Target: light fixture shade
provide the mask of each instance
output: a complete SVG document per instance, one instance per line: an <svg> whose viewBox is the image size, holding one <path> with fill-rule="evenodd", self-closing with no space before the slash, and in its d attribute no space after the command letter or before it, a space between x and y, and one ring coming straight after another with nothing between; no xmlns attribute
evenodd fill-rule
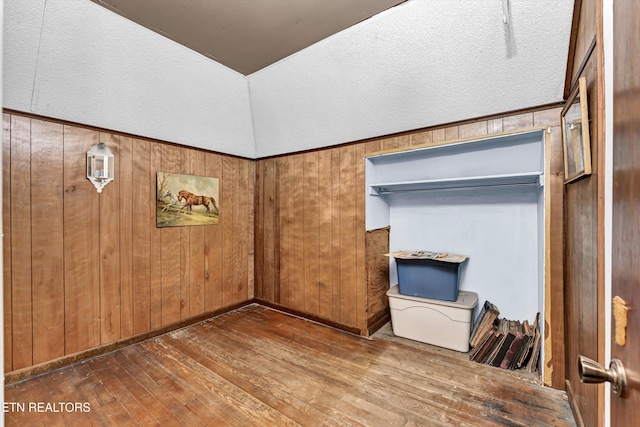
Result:
<svg viewBox="0 0 640 427"><path fill-rule="evenodd" d="M93 183L96 188L98 193L102 192L103 187L114 179L114 157L110 150L104 143L101 142L91 148L87 153L87 178Z"/></svg>

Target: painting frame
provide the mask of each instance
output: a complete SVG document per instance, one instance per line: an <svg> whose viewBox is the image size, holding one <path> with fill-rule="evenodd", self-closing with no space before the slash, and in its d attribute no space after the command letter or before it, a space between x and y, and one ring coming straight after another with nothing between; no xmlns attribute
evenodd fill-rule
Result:
<svg viewBox="0 0 640 427"><path fill-rule="evenodd" d="M170 227L219 225L220 209L219 199L220 187L219 178L158 171L156 175L156 228Z"/></svg>
<svg viewBox="0 0 640 427"><path fill-rule="evenodd" d="M578 83L568 98L564 107L561 112L561 119L562 137L564 160L564 182L567 184L592 173L591 156L591 149L589 127L588 104L587 96L586 77L579 77Z"/></svg>

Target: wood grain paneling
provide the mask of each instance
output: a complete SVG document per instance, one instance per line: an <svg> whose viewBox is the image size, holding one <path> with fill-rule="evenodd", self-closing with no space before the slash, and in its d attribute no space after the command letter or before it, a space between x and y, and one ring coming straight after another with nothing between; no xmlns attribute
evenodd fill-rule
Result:
<svg viewBox="0 0 640 427"><path fill-rule="evenodd" d="M161 264L161 268L159 272L161 276L161 326L173 323L180 320L181 265L181 248L182 244L181 239L181 227L166 227L156 230L160 235L160 244L161 252L160 256ZM181 149L175 146L163 145L161 152L162 157L160 170L164 172L179 173L181 169L180 161Z"/></svg>
<svg viewBox="0 0 640 427"><path fill-rule="evenodd" d="M66 280L67 263L63 253L63 199L63 127L59 124L36 120L31 120L31 139L41 141L38 145L31 144L31 195L32 201L31 220L31 278L33 333L33 363L38 363L64 355L67 334L65 328L76 326L67 317L67 298L68 286L72 288L80 283L73 278ZM99 332L98 322L83 330L92 335ZM92 210L91 202L86 208ZM70 261L79 262L70 257ZM81 204L77 209L84 209ZM71 239L78 237L72 234ZM91 284L92 289L98 290Z"/></svg>
<svg viewBox="0 0 640 427"><path fill-rule="evenodd" d="M572 70L571 83L577 81L580 71L580 65L588 55L589 46L596 35L596 28L598 17L597 11L599 0L580 0L574 4L579 8L579 12L576 43L574 54L574 66Z"/></svg>
<svg viewBox="0 0 640 427"><path fill-rule="evenodd" d="M553 201L546 212L548 224L547 246L549 271L546 286L545 312L547 329L553 329L545 338L545 383L561 389L565 383L564 310L564 294L563 265L564 253L563 220L564 174L561 128L558 124L561 108L557 108L533 113L534 126L548 127L551 131L547 157L548 162L546 176L547 196Z"/></svg>
<svg viewBox="0 0 640 427"><path fill-rule="evenodd" d="M523 114L519 114L506 117L502 118L502 131L505 132L512 131L516 131L520 129L524 129L528 128L533 127L533 113L525 113Z"/></svg>
<svg viewBox="0 0 640 427"><path fill-rule="evenodd" d="M238 292L235 303L246 300L254 296L253 286L254 284L254 241L253 224L255 223L254 208L255 180L255 162L239 160L238 167L242 173L238 191L241 197L238 221L241 232L241 240L238 242L241 255L239 264L244 268L238 269L239 276L239 285Z"/></svg>
<svg viewBox="0 0 640 427"><path fill-rule="evenodd" d="M87 185L86 170L86 151L99 142L99 132L90 129L64 125L64 288L65 354L71 354L100 344L100 244L99 225L100 221L99 196L93 185ZM40 189L40 185L33 183L33 189ZM40 139L32 135L33 139L40 143ZM46 361L50 358L44 358L35 363ZM49 307L44 312L52 311L53 307ZM41 220L36 220L36 224L41 224ZM41 348L37 344L33 348Z"/></svg>
<svg viewBox="0 0 640 427"><path fill-rule="evenodd" d="M146 140L134 139L132 143L133 161L132 184L132 216L133 292L133 334L139 334L152 329L151 324L151 238L152 227L148 223L154 219L155 204L149 202L155 198L155 188L150 185L151 168L150 159L150 142Z"/></svg>
<svg viewBox="0 0 640 427"><path fill-rule="evenodd" d="M293 272L293 258L294 244L291 236L292 234L293 222L292 214L293 210L293 198L289 197L281 197L280 194L291 188L294 177L292 173L292 156L288 156L283 158L278 159L276 164L278 169L278 183L275 190L276 194L279 212L279 220L280 248L277 248L279 260L275 260L280 267L280 282L277 284L280 289L274 291L274 295L279 296L279 302L290 307L293 302L291 289L291 285L294 279ZM257 217L260 223L263 217ZM270 262L267 259L262 261Z"/></svg>
<svg viewBox="0 0 640 427"><path fill-rule="evenodd" d="M459 130L458 137L461 138L474 137L487 134L488 125L487 121L481 121L479 122L472 123L461 125L459 126Z"/></svg>
<svg viewBox="0 0 640 427"><path fill-rule="evenodd" d="M365 148L364 144L357 144L355 148L356 163L360 164L356 168L355 196L356 202L355 243L356 247L356 280L354 284L356 295L356 325L363 331L367 330L368 325L367 304L367 289L359 284L366 283L366 259L365 236L365 190L365 173L364 162ZM409 137L406 134L401 140L406 141L404 147L408 146Z"/></svg>
<svg viewBox="0 0 640 427"><path fill-rule="evenodd" d="M149 189L148 194L149 198L148 203L151 208L149 212L150 217L146 220L146 225L150 230L150 326L153 330L162 326L162 275L163 271L162 264L162 230L157 228L155 223L156 211L156 198L157 172L162 171L162 154L163 146L158 144L151 144L150 149L150 168L147 178ZM173 246L177 243L173 241Z"/></svg>
<svg viewBox="0 0 640 427"><path fill-rule="evenodd" d="M357 282L357 234L356 230L357 224L357 210L356 197L358 190L356 176L356 168L362 164L356 160L355 145L349 145L340 148L340 163L339 167L340 181L340 190L339 194L340 204L340 214L339 218L341 242L341 248L339 261L341 269L340 321L347 324L357 326L357 294L356 290Z"/></svg>
<svg viewBox="0 0 640 427"><path fill-rule="evenodd" d="M234 159L230 158L224 158L222 164L224 180L222 186L221 205L229 207L225 210L225 214L221 219L224 223L222 257L223 261L222 268L222 281L225 285L222 290L222 304L226 305L231 303L234 299L236 283L233 265L237 259L237 255L234 242L237 232L235 221L236 211L239 208L233 204L236 199L235 190L233 183L238 179L238 172L234 170Z"/></svg>
<svg viewBox="0 0 640 427"><path fill-rule="evenodd" d="M453 127L448 127L444 129L445 133L445 139L446 141L455 140L460 138L459 133L459 127L457 126L451 126Z"/></svg>
<svg viewBox="0 0 640 427"><path fill-rule="evenodd" d="M120 136L120 142L118 156L119 160L116 165L118 169L117 182L111 185L119 185L119 208L115 208L119 213L119 234L120 280L121 338L126 338L133 335L134 320L133 287L133 186L129 184L133 182L133 149L131 137Z"/></svg>
<svg viewBox="0 0 640 427"><path fill-rule="evenodd" d="M20 368L33 364L33 330L32 271L32 259L31 255L32 243L31 217L32 213L31 194L31 121L25 117L17 116L11 116L11 142L10 163L11 167L10 188L11 204L4 209L4 223L11 224L11 251L4 250L11 253L11 282L4 281L6 286L11 283L12 303L13 366Z"/></svg>
<svg viewBox="0 0 640 427"><path fill-rule="evenodd" d="M318 151L303 154L303 191L305 195L303 202L303 250L304 288L304 311L313 314L319 314L319 231L318 210L319 206L318 169Z"/></svg>
<svg viewBox="0 0 640 427"><path fill-rule="evenodd" d="M190 304L190 295L191 285L190 281L191 275L191 262L190 258L191 254L190 232L189 227L180 227L180 267L179 317L181 319L189 318ZM194 174L191 170L190 157L190 150L186 149L180 149L179 171L185 171L189 174Z"/></svg>
<svg viewBox="0 0 640 427"><path fill-rule="evenodd" d="M597 85L596 58L594 54L585 69L589 104L590 131L591 139L592 174L584 178L567 185L564 202L565 222L565 258L564 262L566 322L565 336L572 337L566 343L566 378L570 382L582 418L586 425L601 425L601 418L598 408L603 398L603 386L580 383L575 361L580 354L603 363L603 343L599 342L599 336L604 326L600 321L599 300L603 298L601 287L602 283L599 277L602 272L598 260L602 258L603 247L599 242L599 230L603 223L599 213L600 196L599 191L599 181L604 179L598 166L603 143L599 138L599 125L597 107L599 100Z"/></svg>
<svg viewBox="0 0 640 427"><path fill-rule="evenodd" d="M11 113L3 115L4 134L3 145L3 211L4 237L5 371L27 370L34 365L51 363L76 354L91 354L92 350L159 330L249 299L253 271L253 161L230 157L145 139ZM219 177L228 197L220 207L220 225L156 229L156 171L163 171ZM99 194L86 178L86 151L99 141L106 142L116 158L116 179ZM223 178L223 159L227 167L228 183ZM230 255L223 266L225 249L230 249ZM222 269L230 279L228 283L222 280Z"/></svg>
<svg viewBox="0 0 640 427"><path fill-rule="evenodd" d="M580 0L574 6L570 52L574 55L569 58L566 76L565 95L575 85L579 77L585 76L587 80L587 99L589 107L589 130L591 142L592 175L566 185L564 203L564 284L565 320L565 375L575 403L574 409L585 425L602 426L604 419L604 389L602 385L584 384L580 382L575 361L580 354L604 364L604 170L604 96L602 2L595 0Z"/></svg>
<svg viewBox="0 0 640 427"><path fill-rule="evenodd" d="M182 314L182 318L194 316L205 312L205 229L213 227L197 226L185 228L188 233L188 260L189 264L187 269L189 286L188 297L188 304L185 304L187 312ZM206 176L205 153L200 151L188 150L189 158L189 162L188 169L190 174L201 176Z"/></svg>
<svg viewBox="0 0 640 427"><path fill-rule="evenodd" d="M332 250L331 244L327 243L333 240L332 217L334 200L333 199L331 182L332 178L331 171L332 155L330 150L320 150L318 154L318 248L318 284L319 290L317 314L321 317L327 318L331 318L332 312L332 302L333 286L338 284L333 284L333 264L335 261Z"/></svg>
<svg viewBox="0 0 640 427"><path fill-rule="evenodd" d="M367 326L369 327L381 316L380 312L385 312L389 306L386 294L390 287L389 278L389 258L383 255L389 252L389 235L390 227L387 227L379 229L366 231L366 263L367 273L366 277L367 283L366 289L367 295Z"/></svg>
<svg viewBox="0 0 640 427"><path fill-rule="evenodd" d="M384 299L379 292L372 296L367 286L367 262L369 258L366 254L364 191L364 165L362 159L368 153L408 146L437 143L449 138L472 138L503 131L505 126L511 130L536 126L552 127L555 134L559 131L560 108L553 108L479 120L452 126L427 129L395 136L386 136L344 146L282 156L275 159L263 159L256 162L258 196L256 200L256 258L263 267L263 276L256 275L256 294L256 298L279 304L292 310L356 328L366 335L373 311L383 310ZM562 254L562 175L562 160L554 158L551 168L554 175L550 196L553 208L552 226L556 231L551 238L555 263ZM550 338L560 347L563 339L562 316L562 267L554 269L552 276L552 289L559 303L553 302L551 319L560 319ZM564 388L563 368L557 371L560 376L550 381L554 387ZM552 157L561 154L560 140L552 138ZM318 295L318 305L310 305L305 295ZM270 175L270 168L277 169L278 178L274 180ZM275 265L280 265L278 278L272 270ZM560 355L551 363L565 363ZM277 302L271 295L281 295ZM316 273L316 261L319 265Z"/></svg>
<svg viewBox="0 0 640 427"><path fill-rule="evenodd" d="M204 279L205 312L209 312L225 305L223 301L223 287L228 284L223 281L223 268L224 264L223 253L224 246L223 233L230 226L226 222L228 208L224 208L222 204L223 196L226 190L225 182L233 177L224 175L222 162L223 156L210 153L205 153L205 166L206 176L215 177L219 177L219 225L216 227L205 227L205 242L204 251L205 257L204 261L205 265Z"/></svg>
<svg viewBox="0 0 640 427"><path fill-rule="evenodd" d="M121 198L119 183L112 182L103 190L102 195L99 199L99 240L100 262L99 270L100 278L100 324L101 343L107 343L121 339L121 298L120 255L120 215L116 215ZM108 133L100 132L100 141L105 143L113 153L120 153L120 136ZM120 162L115 162L114 169L115 177L119 176L120 168Z"/></svg>
<svg viewBox="0 0 640 427"><path fill-rule="evenodd" d="M342 185L339 172L340 164L340 149L331 149L331 165L332 177L331 181L332 197L332 239L331 243L332 259L332 281L333 285L332 290L332 299L331 304L332 320L339 321L341 313L340 304L343 286L341 271L341 250L345 240L342 239L339 219L342 206L341 201L339 197ZM296 203L293 199L290 203Z"/></svg>
<svg viewBox="0 0 640 427"><path fill-rule="evenodd" d="M3 297L3 324L5 325L3 337L4 361L4 371L12 371L13 359L12 296L11 277L12 256L11 251L4 250L3 255ZM9 114L3 114L3 122L2 147L4 155L2 160L3 176L2 175L3 183L2 189L3 193L2 201L4 210L10 209L11 203L11 118ZM4 241L11 242L11 223L4 220L2 232Z"/></svg>
<svg viewBox="0 0 640 427"><path fill-rule="evenodd" d="M66 354L154 330L188 316L192 317L243 301L254 296L311 315L367 331L368 306L364 218L364 171L362 158L366 153L380 149L445 140L445 128L435 128L302 154L295 154L256 162L107 132L118 164L118 179L104 189L118 195L115 199L98 194L84 176L86 149L97 142L100 132L82 127L55 123L9 114L10 140L4 151L11 173L5 172L11 208L4 211L5 224L9 224L10 243L5 240L5 251L11 259L11 270L5 269L5 294L11 292L11 321L5 329L12 338L10 355L4 362L14 370ZM220 225L169 230L155 228L156 173L168 166L177 172L220 177ZM70 322L48 321L49 332L62 351L49 344L34 345L32 286L32 233L44 229L61 248L56 253L37 254L37 258L50 256L46 269L61 279L47 282L58 290L37 300L49 304L42 314L64 313ZM57 193L49 191L42 180L34 180L32 156L53 143L43 136L52 130L32 135L33 122L60 129L56 147L63 147L46 183L60 186ZM448 134L479 136L513 118L503 117L446 127ZM30 202L33 192L48 198L46 222L41 218L34 221ZM51 220L60 226L51 230ZM101 237L109 230L115 236ZM109 301L121 307L102 305ZM534 121L534 112L526 120Z"/></svg>

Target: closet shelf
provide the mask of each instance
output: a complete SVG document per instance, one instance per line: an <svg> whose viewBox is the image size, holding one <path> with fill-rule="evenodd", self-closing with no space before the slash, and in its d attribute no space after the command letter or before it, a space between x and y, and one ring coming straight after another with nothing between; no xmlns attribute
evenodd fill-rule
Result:
<svg viewBox="0 0 640 427"><path fill-rule="evenodd" d="M544 180L541 172L537 172L484 176L460 177L441 179L426 180L399 182L375 183L369 185L369 193L372 195L383 195L402 192L441 190L496 187L515 186L534 186L541 187Z"/></svg>

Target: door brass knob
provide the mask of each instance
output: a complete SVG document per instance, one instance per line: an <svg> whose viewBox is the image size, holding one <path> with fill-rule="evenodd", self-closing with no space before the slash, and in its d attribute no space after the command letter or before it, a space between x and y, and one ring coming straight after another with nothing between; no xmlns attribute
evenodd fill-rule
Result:
<svg viewBox="0 0 640 427"><path fill-rule="evenodd" d="M621 361L617 359L613 359L610 364L609 369L606 369L597 362L589 358L580 355L578 358L578 366L580 382L585 383L601 383L606 381L610 382L613 393L620 397L624 397L626 392L627 382L625 370Z"/></svg>

